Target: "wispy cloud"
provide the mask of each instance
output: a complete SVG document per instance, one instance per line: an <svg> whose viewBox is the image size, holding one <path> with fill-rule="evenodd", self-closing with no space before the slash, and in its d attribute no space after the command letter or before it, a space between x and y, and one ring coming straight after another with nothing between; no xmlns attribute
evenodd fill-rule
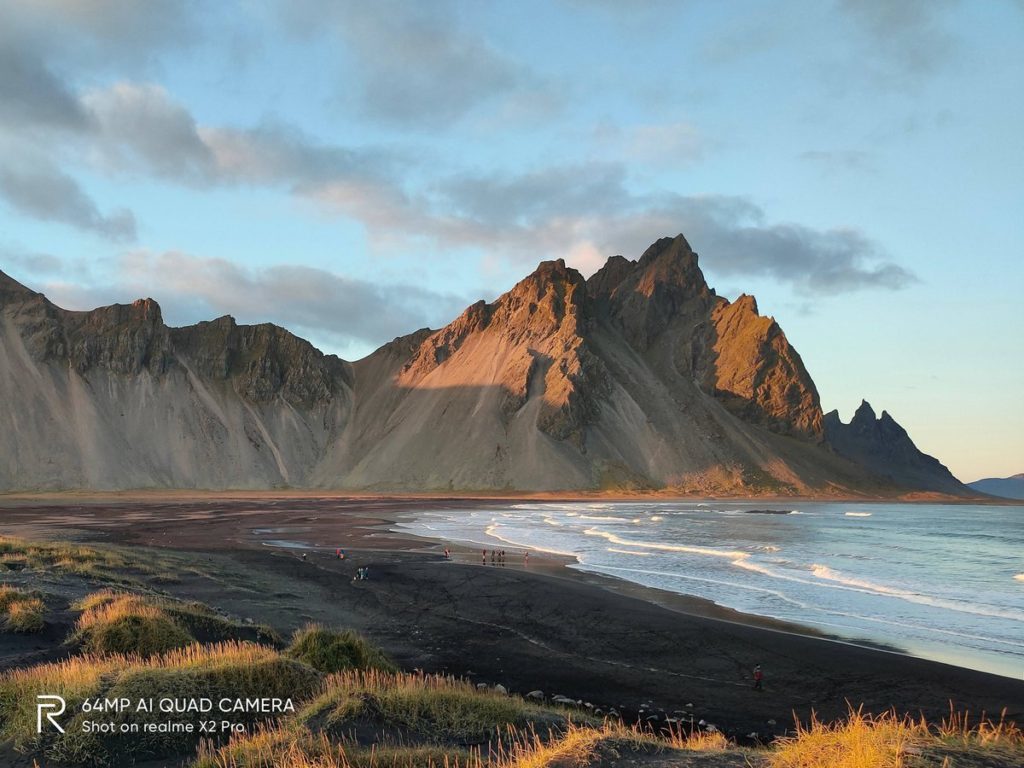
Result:
<svg viewBox="0 0 1024 768"><path fill-rule="evenodd" d="M130 241L135 239L136 229L134 216L126 209L103 215L92 200L80 187L74 179L54 168L38 165L28 170L18 170L0 166L0 197L16 210L22 213L42 220L58 222L96 233L108 239L116 241Z"/></svg>
<svg viewBox="0 0 1024 768"><path fill-rule="evenodd" d="M897 73L903 77L917 78L932 73L955 54L955 37L945 24L947 12L958 4L959 0L901 0L897 3L886 0L840 0L839 7L862 35L874 55L865 59L864 63L877 67L885 67L890 78Z"/></svg>
<svg viewBox="0 0 1024 768"><path fill-rule="evenodd" d="M358 75L355 81L361 105L367 116L408 128L435 128L460 119L482 105L532 101L550 104L551 83L536 77L525 63L505 54L484 38L464 28L457 4L441 1L424 5L391 0L369 4L353 0L326 2L322 0L298 0L280 5L288 27L305 35L329 34L342 43Z"/></svg>

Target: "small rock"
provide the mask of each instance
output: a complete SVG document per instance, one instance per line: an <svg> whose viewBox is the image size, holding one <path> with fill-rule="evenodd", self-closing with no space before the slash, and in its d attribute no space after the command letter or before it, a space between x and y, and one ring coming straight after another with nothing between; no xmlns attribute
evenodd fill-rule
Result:
<svg viewBox="0 0 1024 768"><path fill-rule="evenodd" d="M599 708L595 708L592 713L596 716L600 716L604 714L603 710Z"/></svg>
<svg viewBox="0 0 1024 768"><path fill-rule="evenodd" d="M499 694L504 695L508 695L508 690L502 684L498 684L494 686L494 691Z"/></svg>
<svg viewBox="0 0 1024 768"><path fill-rule="evenodd" d="M594 705L593 704L589 702L584 702L583 706L588 709L593 709Z"/></svg>
<svg viewBox="0 0 1024 768"><path fill-rule="evenodd" d="M487 685L486 683L478 683L476 686L477 690L486 690L488 686Z"/></svg>
<svg viewBox="0 0 1024 768"><path fill-rule="evenodd" d="M757 740L758 736L757 732L750 732L747 736L748 739Z"/></svg>
<svg viewBox="0 0 1024 768"><path fill-rule="evenodd" d="M707 724L705 720L704 719L700 719L698 723L698 726L703 727Z"/></svg>
<svg viewBox="0 0 1024 768"><path fill-rule="evenodd" d="M772 719L768 719L770 720L767 720L767 725L773 726L776 725L776 720Z"/></svg>
<svg viewBox="0 0 1024 768"><path fill-rule="evenodd" d="M716 733L718 732L718 728L713 724L708 723L706 727L706 731L709 733Z"/></svg>
<svg viewBox="0 0 1024 768"><path fill-rule="evenodd" d="M614 708L610 708L607 714L608 714L609 717L619 718L620 714L618 710Z"/></svg>
<svg viewBox="0 0 1024 768"><path fill-rule="evenodd" d="M685 705L687 709L692 709L694 705L692 703L688 703Z"/></svg>
<svg viewBox="0 0 1024 768"><path fill-rule="evenodd" d="M543 701L544 695L541 690L533 690L526 694L526 698L539 701Z"/></svg>

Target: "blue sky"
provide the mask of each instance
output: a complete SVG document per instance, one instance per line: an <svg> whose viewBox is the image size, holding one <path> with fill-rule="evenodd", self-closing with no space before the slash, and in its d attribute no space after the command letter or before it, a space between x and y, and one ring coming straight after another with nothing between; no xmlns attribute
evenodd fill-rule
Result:
<svg viewBox="0 0 1024 768"><path fill-rule="evenodd" d="M862 398L889 412L962 479L1024 472L1024 5L1015 0L764 2L563 0L544 2L232 2L0 1L0 268L71 309L152 295L173 325L230 313L243 322L275 321L350 360L398 334L447 322L477 298L493 299L545 259L562 257L588 275L615 252L635 258L659 236L684 232L721 295L756 294L761 312L776 316L816 381L824 405L848 419Z"/></svg>

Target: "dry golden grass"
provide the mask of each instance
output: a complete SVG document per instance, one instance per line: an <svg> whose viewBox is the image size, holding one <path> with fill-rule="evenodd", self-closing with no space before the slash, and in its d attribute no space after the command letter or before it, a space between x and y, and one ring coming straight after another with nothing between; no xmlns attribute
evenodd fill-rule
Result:
<svg viewBox="0 0 1024 768"><path fill-rule="evenodd" d="M194 645L145 659L136 655L84 656L4 673L0 678L0 740L12 742L16 748L31 751L53 763L102 765L113 761L115 756L152 757L178 752L189 745L188 738L154 735L108 736L83 733L81 724L90 717L80 711L85 699L106 698L178 698L293 697L300 702L318 692L323 677L313 669L282 656L272 648L241 642L227 642L208 646ZM64 722L66 734L36 733L35 697L40 694L58 694L66 700L68 713L79 713ZM139 722L180 717L158 713L107 713L103 718L115 722L130 719ZM191 716L181 715L183 722Z"/></svg>
<svg viewBox="0 0 1024 768"><path fill-rule="evenodd" d="M148 656L187 646L195 642L195 638L166 608L167 601L140 595L103 590L88 596L74 606L84 611L79 617L71 641L80 645L89 653L98 655L117 654L132 654Z"/></svg>
<svg viewBox="0 0 1024 768"><path fill-rule="evenodd" d="M329 674L350 670L367 670L374 669L387 672L396 672L397 668L380 650L354 631L329 629L316 624L309 624L295 632L286 654L323 672Z"/></svg>
<svg viewBox="0 0 1024 768"><path fill-rule="evenodd" d="M588 765L594 757L601 742L623 736L607 728L576 727L571 724L562 733L543 739L534 732L520 732L510 731L509 737L499 742L498 751L489 762L490 768L545 768L556 765L560 768L577 768Z"/></svg>
<svg viewBox="0 0 1024 768"><path fill-rule="evenodd" d="M160 559L143 562L126 550L104 545L92 545L88 546L66 543L32 542L14 537L0 536L0 557L4 562L39 570L55 570L113 584L134 584L134 577L143 577L165 581L175 581L177 577Z"/></svg>
<svg viewBox="0 0 1024 768"><path fill-rule="evenodd" d="M73 608L82 612L77 621L75 631L70 639L92 654L134 654L147 656L186 646L198 641L215 642L243 639L257 639L262 642L279 643L281 638L273 630L265 627L249 627L221 616L202 603L181 601L166 597L103 589L87 596L74 604Z"/></svg>
<svg viewBox="0 0 1024 768"><path fill-rule="evenodd" d="M924 720L897 716L893 711L874 716L852 709L847 719L827 725L814 718L808 726L797 725L797 736L782 741L771 753L770 765L774 768L906 768L920 764L928 754L939 755L937 765L956 765L955 755L987 756L1002 761L998 765L1024 765L1024 735L1017 726L1000 721L995 722L982 718L972 725L969 714L952 712L950 717L933 727Z"/></svg>
<svg viewBox="0 0 1024 768"><path fill-rule="evenodd" d="M323 722L328 729L337 732L360 720L371 720L417 734L422 739L439 743L482 741L511 726L523 728L535 723L545 727L563 725L566 721L564 714L525 701L520 697L479 690L466 681L444 676L384 672L377 670L343 672L329 677L323 693L298 715L302 723Z"/></svg>
<svg viewBox="0 0 1024 768"><path fill-rule="evenodd" d="M3 628L9 631L23 633L34 633L42 631L45 627L45 605L40 597L9 585L0 585L0 617L3 617Z"/></svg>

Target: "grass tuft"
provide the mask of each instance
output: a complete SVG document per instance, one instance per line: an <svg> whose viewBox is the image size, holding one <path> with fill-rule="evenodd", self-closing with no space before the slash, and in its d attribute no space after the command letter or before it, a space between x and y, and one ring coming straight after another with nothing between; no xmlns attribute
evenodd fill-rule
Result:
<svg viewBox="0 0 1024 768"><path fill-rule="evenodd" d="M78 643L89 653L97 655L134 654L145 657L183 647L195 643L195 638L183 627L154 599L132 594L104 590L85 597L76 607L85 608L77 622L72 641Z"/></svg>
<svg viewBox="0 0 1024 768"><path fill-rule="evenodd" d="M330 674L351 670L377 670L394 673L398 669L379 649L368 642L360 635L350 630L331 630L315 624L310 624L296 631L288 648L286 654L325 673Z"/></svg>
<svg viewBox="0 0 1024 768"><path fill-rule="evenodd" d="M21 633L39 633L45 628L45 605L40 597L8 585L0 585L0 617L3 617L3 628L9 631Z"/></svg>
<svg viewBox="0 0 1024 768"><path fill-rule="evenodd" d="M202 603L181 601L169 598L103 589L91 594L74 604L75 609L82 611L71 639L92 654L133 654L147 656L186 646L195 642L220 642L232 640L255 640L278 644L281 638L269 628L247 626L222 617Z"/></svg>
<svg viewBox="0 0 1024 768"><path fill-rule="evenodd" d="M771 755L770 768L901 768L918 765L957 765L974 757L993 765L1024 765L1024 734L1017 726L1000 721L995 723L982 717L973 726L967 713L954 713L934 729L926 721L902 717L891 711L875 716L852 709L846 719L830 724L821 723L815 716L807 727L798 724L796 736L783 740Z"/></svg>

